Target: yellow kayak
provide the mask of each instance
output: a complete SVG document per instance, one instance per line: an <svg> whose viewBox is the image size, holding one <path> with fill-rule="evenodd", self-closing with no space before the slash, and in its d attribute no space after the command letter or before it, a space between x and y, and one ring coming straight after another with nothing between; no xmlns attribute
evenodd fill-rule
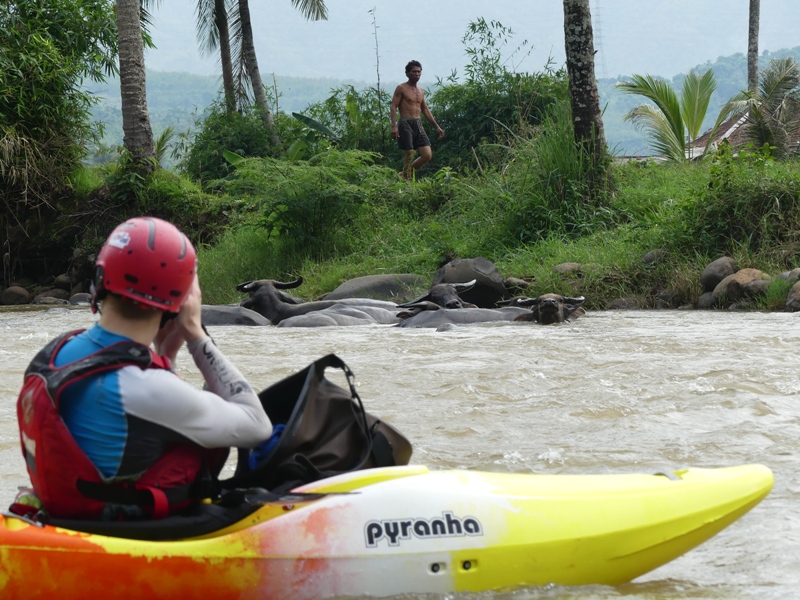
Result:
<svg viewBox="0 0 800 600"><path fill-rule="evenodd" d="M689 469L663 474L562 475L510 474L456 470L432 471L420 466L393 467L355 472L309 484L295 491L313 495L269 499L244 518L217 531L165 541L130 539L35 523L7 515L0 519L0 597L17 599L139 598L286 599L298 600L363 595L376 596L513 589L554 583L564 585L619 584L633 579L687 552L738 519L768 494L774 482L772 472L760 464L717 469Z"/></svg>

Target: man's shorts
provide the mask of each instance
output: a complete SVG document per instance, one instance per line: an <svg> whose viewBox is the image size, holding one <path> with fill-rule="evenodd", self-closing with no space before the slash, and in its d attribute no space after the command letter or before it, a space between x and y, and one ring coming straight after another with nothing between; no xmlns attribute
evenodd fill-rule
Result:
<svg viewBox="0 0 800 600"><path fill-rule="evenodd" d="M413 150L422 147L432 145L422 124L421 119L417 118L400 118L398 122L398 130L399 134L398 141L399 148L404 151Z"/></svg>

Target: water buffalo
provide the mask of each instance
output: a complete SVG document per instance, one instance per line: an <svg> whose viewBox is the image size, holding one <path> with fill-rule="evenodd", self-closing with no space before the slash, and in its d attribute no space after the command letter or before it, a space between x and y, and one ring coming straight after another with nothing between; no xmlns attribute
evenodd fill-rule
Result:
<svg viewBox="0 0 800 600"><path fill-rule="evenodd" d="M411 314L397 325L397 327L408 328L441 328L448 325L463 325L493 322L511 322L516 320L520 317L531 313L530 309L518 307L508 307L495 309L473 308L451 309L441 308L437 310L423 310L415 314Z"/></svg>
<svg viewBox="0 0 800 600"><path fill-rule="evenodd" d="M520 321L533 321L546 325L568 321L570 317L576 318L586 312L581 306L585 299L584 297L565 297L559 294L547 293L534 298L520 297L498 303L511 307L530 308L529 313L518 316L515 320Z"/></svg>
<svg viewBox="0 0 800 600"><path fill-rule="evenodd" d="M223 326L227 325L248 326L261 326L270 325L270 321L262 315L245 307L237 305L203 305L202 310L201 317L203 325L210 326Z"/></svg>
<svg viewBox="0 0 800 600"><path fill-rule="evenodd" d="M355 326L381 324L396 324L401 320L396 314L396 310L388 310L384 308L367 306L358 306L343 304L336 304L330 307L286 318L279 323L277 327L315 327L338 326Z"/></svg>
<svg viewBox="0 0 800 600"><path fill-rule="evenodd" d="M439 308L451 309L470 308L478 308L473 304L464 302L458 295L470 289L477 283L475 279L465 283L441 283L433 285L426 294L410 302L398 305L399 308L427 310Z"/></svg>
<svg viewBox="0 0 800 600"><path fill-rule="evenodd" d="M323 323L329 325L340 325L393 324L399 322L397 315L397 305L391 302L364 298L356 298L305 302L286 293L282 290L297 288L304 280L299 278L292 282L281 282L273 280L258 280L242 283L237 286L237 291L246 292L249 296L239 304L244 307L253 310L267 318L272 324L277 325L288 322L282 326L318 326ZM299 318L316 311L325 311L325 316ZM360 309L359 317L355 318L353 309Z"/></svg>

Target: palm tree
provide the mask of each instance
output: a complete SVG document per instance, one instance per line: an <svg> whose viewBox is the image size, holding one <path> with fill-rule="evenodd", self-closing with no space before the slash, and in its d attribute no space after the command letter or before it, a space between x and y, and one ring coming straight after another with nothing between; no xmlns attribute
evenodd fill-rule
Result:
<svg viewBox="0 0 800 600"><path fill-rule="evenodd" d="M733 118L744 118L743 134L747 140L759 147L768 145L775 157L781 157L793 151L797 152L798 135L800 137L800 66L792 56L772 60L767 68L760 73L758 89L743 91L733 97L723 108L723 112Z"/></svg>
<svg viewBox="0 0 800 600"><path fill-rule="evenodd" d="M273 125L274 120L269 107L266 91L262 81L255 51L248 0L238 0L239 24L241 35L241 51L242 61L246 69L247 76L252 87L255 103L261 112L267 131L271 133L272 146L278 146L279 139Z"/></svg>
<svg viewBox="0 0 800 600"><path fill-rule="evenodd" d="M717 87L713 73L710 69L700 76L693 70L684 79L680 99L669 83L648 75L634 75L629 82L620 83L616 86L623 92L644 96L655 104L640 104L625 115L624 119L648 131L653 140L653 144L658 153L672 161L681 162L692 158L692 143L699 135L712 94ZM715 132L724 119L721 114L711 132Z"/></svg>
<svg viewBox="0 0 800 600"><path fill-rule="evenodd" d="M265 125L272 133L272 145L277 145L279 141L273 126L273 119L258 65L253 38L251 17L248 0L198 0L197 9L198 37L205 49L212 50L219 46L227 110L231 111L230 96L235 97L235 103L247 102L246 91L248 84L252 91L255 104L260 109ZM307 20L327 20L327 9L324 0L291 0L293 6L299 10Z"/></svg>
<svg viewBox="0 0 800 600"><path fill-rule="evenodd" d="M223 84L223 88L226 110L230 113L235 112L237 108L237 94L231 56L231 46L229 26L229 14L232 8L226 0L198 0L196 11L197 36L201 54L207 55L219 49Z"/></svg>
<svg viewBox="0 0 800 600"><path fill-rule="evenodd" d="M130 154L136 167L147 172L155 168L155 145L147 106L143 35L142 34L142 9L139 0L117 0L116 5L117 26L118 30L119 66L121 93L121 109L123 120L124 145Z"/></svg>
<svg viewBox="0 0 800 600"><path fill-rule="evenodd" d="M594 54L593 31L589 6L589 0L563 0L566 59L572 114L576 143L583 146L592 158L595 168L605 163L606 145L594 69Z"/></svg>
<svg viewBox="0 0 800 600"><path fill-rule="evenodd" d="M751 91L756 91L758 84L758 42L759 30L760 8L760 0L749 0L749 20L747 60L748 88Z"/></svg>

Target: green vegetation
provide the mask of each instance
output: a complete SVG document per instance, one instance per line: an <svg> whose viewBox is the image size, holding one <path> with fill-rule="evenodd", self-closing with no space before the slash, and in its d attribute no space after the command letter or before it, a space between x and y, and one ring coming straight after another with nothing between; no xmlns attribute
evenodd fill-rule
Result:
<svg viewBox="0 0 800 600"><path fill-rule="evenodd" d="M113 18L105 13L104 2L94 1L70 2L52 1L46 9L39 3L22 3L16 10L0 9L0 165L0 198L6 206L24 213L26 209L47 202L51 194L64 188L70 171L76 168L83 155L82 145L92 138L94 131L88 119L92 96L75 88L83 78L100 79L114 69L113 55L116 33ZM18 203L19 191L25 189L25 200ZM59 23L59 27L50 27L52 21Z"/></svg>
<svg viewBox="0 0 800 600"><path fill-rule="evenodd" d="M551 231L519 240L519 216L511 209L531 194L517 185L516 164L534 171L535 161L553 158L528 155L486 172L463 177L445 171L410 186L376 166L355 189L347 181L321 182L320 193L345 199L353 192L361 209L326 243L324 257L306 248L288 247L274 229L267 230L260 224L262 181L254 174L275 168L273 159L247 161L236 182L238 205L237 216L251 225L233 227L214 246L201 249L201 277L208 302L232 302L239 298L234 285L248 279L270 277L287 279L302 275L306 280L302 293L313 298L356 276L386 272L414 272L431 276L442 260L454 257L486 256L506 275L532 280L531 295L550 291L586 295L588 308L601 308L616 297L636 297L643 306L652 306L658 294L669 294L681 303L693 302L700 295L699 276L706 264L726 252L743 266L752 266L776 275L800 264L800 172L797 161L775 162L758 154L737 156L725 153L712 162L675 164L638 163L618 164L613 169L616 189L601 207L585 208L578 197L551 205ZM327 163L368 162L369 158L332 149L325 154ZM314 165L297 165L292 175L313 186ZM582 269L566 277L555 272L553 266L566 262L581 263ZM641 258L653 249L665 249L663 261L645 265ZM784 290L777 281L769 308L779 308L785 300L774 302ZM581 210L580 231L569 226ZM536 147L535 138L527 142Z"/></svg>
<svg viewBox="0 0 800 600"><path fill-rule="evenodd" d="M785 57L771 61L759 75L759 84L756 90L740 92L726 104L725 109L735 117L745 118L744 132L748 140L758 147L768 147L771 154L779 157L798 152L798 141L796 135L800 128L800 65L794 57Z"/></svg>
<svg viewBox="0 0 800 600"><path fill-rule="evenodd" d="M307 279L301 293L311 299L356 276L381 273L416 273L430 277L448 259L482 256L496 263L502 274L532 281L531 294L554 292L586 296L588 308L603 308L615 297L634 297L641 306L652 306L661 295L683 304L699 296L699 276L704 266L724 253L735 257L741 267L756 267L773 275L800 264L800 171L796 157L776 159L769 144L735 152L724 146L706 161L613 163L609 188L593 196L588 188L589 162L575 144L564 73L546 68L540 73L515 73L504 53L512 32L498 23L472 23L464 39L469 59L464 82L453 76L428 93L429 105L449 134L414 184L397 178L399 153L388 136L388 94L376 88L338 87L323 101L307 107L300 118L275 110L275 123L282 146L271 147L257 112L227 114L217 102L187 131L175 137L169 127L161 127L157 147L162 165L172 150L175 168L144 175L127 168L125 155L95 166L78 166L79 151L87 142L87 98L77 95L79 111L71 112L58 103L69 100L78 87L51 90L40 105L59 107L75 118L76 129L62 129L69 151L36 182L59 181L15 231L20 235L8 245L3 274L7 283L19 275L40 276L85 270L106 234L122 219L146 213L168 219L187 232L200 249L200 275L207 303L237 301L236 284L254 278ZM5 47L46 57L55 44L23 47L6 31L1 59L5 65L18 58ZM18 137L23 125L38 119L33 112L20 121L9 103L0 104L0 123ZM774 282L762 303L765 308L778 307L786 285ZM6 193L5 224L16 216L9 203L24 201L22 187ZM45 81L81 70L73 65L73 71L38 70ZM23 85L0 71L0 84L7 90ZM68 57L85 64L62 48L51 55L69 67ZM707 98L708 87L697 78L686 85ZM552 267L570 261L581 266L562 275ZM661 259L646 264L641 258L656 249ZM696 136L700 113L689 118ZM6 178L9 154L0 154Z"/></svg>
<svg viewBox="0 0 800 600"><path fill-rule="evenodd" d="M204 115L207 108L219 98L220 78L213 76L147 71L148 105L153 131L157 135L169 125L180 133L192 129L196 120ZM616 85L628 81L628 76L615 78L602 78L598 82L606 136L611 150L618 155L633 155L654 154L645 136L622 118L640 102L640 98L622 93ZM328 79L313 79L276 75L269 78L267 85L272 94L275 113L305 112L334 95L341 95L352 89L359 92L370 86L365 82ZM718 86L711 98L702 130L710 128L724 104L746 87L746 57L739 53L695 66L697 72L713 71ZM122 145L122 131L118 80L112 76L107 82L85 82L87 90L98 97L99 102L91 107L93 119L103 124L103 151ZM800 62L800 46L793 49L773 52L765 51L759 59L763 69L774 58L792 56ZM685 75L681 74L669 80L675 89L681 89ZM385 87L381 89L386 101L383 107L384 115L388 115L388 98ZM439 86L435 83L429 88L429 94ZM104 158L102 153L95 160L99 162ZM394 146L390 143L388 150L390 155ZM542 70L548 72L550 65L545 65ZM336 110L342 110L338 101ZM441 83L450 81L450 76Z"/></svg>
<svg viewBox="0 0 800 600"><path fill-rule="evenodd" d="M654 78L648 75L634 75L629 82L620 83L617 87L626 93L643 96L655 104L639 104L625 115L625 119L646 130L652 138L657 153L672 161L681 162L692 158L691 145L699 136L712 94L716 86L713 71L709 69L701 76L692 70L684 80L680 99L668 83ZM714 133L720 124L718 120L713 129Z"/></svg>
<svg viewBox="0 0 800 600"><path fill-rule="evenodd" d="M116 43L116 25L106 0L54 0L45 4L40 2L21 2L0 8L0 228L5 233L4 254L4 280L8 281L11 269L37 257L44 247L53 246L53 238L61 237L69 226L53 218L55 214L75 211L66 200L87 145L97 133L88 117L93 98L78 86L83 79L97 80L113 72ZM31 238L39 242L39 248L29 248Z"/></svg>

